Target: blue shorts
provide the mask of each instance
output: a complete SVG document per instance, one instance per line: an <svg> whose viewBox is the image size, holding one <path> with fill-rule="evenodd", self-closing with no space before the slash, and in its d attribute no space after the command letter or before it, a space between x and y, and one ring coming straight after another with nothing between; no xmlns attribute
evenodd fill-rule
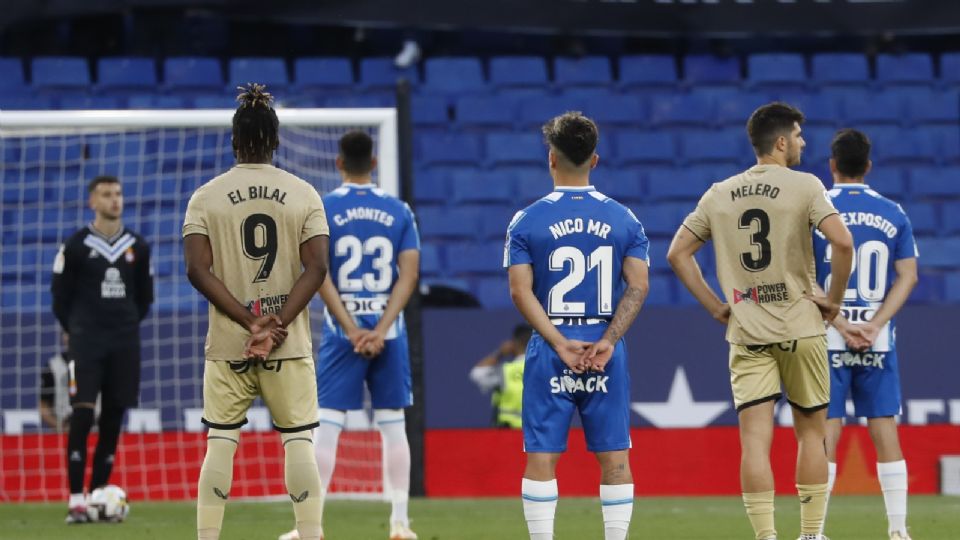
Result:
<svg viewBox="0 0 960 540"><path fill-rule="evenodd" d="M588 450L592 453L630 449L630 382L626 349L622 340L616 344L615 350L603 373L584 373L578 376L570 370L538 333L534 333L527 346L523 384L522 425L525 451L556 453L566 451L568 434L574 411L578 409L584 430ZM591 342L600 338L606 329L605 323L599 325L558 327L567 338Z"/></svg>
<svg viewBox="0 0 960 540"><path fill-rule="evenodd" d="M877 418L897 415L901 413L901 395L896 351L884 352L853 353L846 351L828 351L828 358L831 368L831 395L828 413L828 418L842 418L846 416L846 402L848 395L852 397L855 417Z"/></svg>
<svg viewBox="0 0 960 540"><path fill-rule="evenodd" d="M406 335L402 332L397 338L386 340L382 353L373 359L368 359L354 352L350 341L331 331L325 325L317 365L317 386L319 407L337 410L354 410L363 408L364 382L370 391L373 409L397 409L412 406L412 389L408 347Z"/></svg>

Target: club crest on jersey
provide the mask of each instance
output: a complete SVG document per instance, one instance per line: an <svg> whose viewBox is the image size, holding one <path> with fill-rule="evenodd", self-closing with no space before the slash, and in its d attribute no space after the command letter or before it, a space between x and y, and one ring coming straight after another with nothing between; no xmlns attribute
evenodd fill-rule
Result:
<svg viewBox="0 0 960 540"><path fill-rule="evenodd" d="M132 247L131 247L126 250L126 251L124 255L126 262L130 264L134 263L135 259L135 255L134 251Z"/></svg>
<svg viewBox="0 0 960 540"><path fill-rule="evenodd" d="M737 304L744 302L758 304L781 302L785 302L791 300L785 282L770 284L761 284L751 288L748 288L742 291L735 288L733 290L733 303Z"/></svg>

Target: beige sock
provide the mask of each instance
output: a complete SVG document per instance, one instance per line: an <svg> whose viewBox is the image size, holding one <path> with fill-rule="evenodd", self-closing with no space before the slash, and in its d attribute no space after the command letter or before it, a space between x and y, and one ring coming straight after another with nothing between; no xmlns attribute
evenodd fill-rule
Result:
<svg viewBox="0 0 960 540"><path fill-rule="evenodd" d="M760 540L774 539L777 535L774 523L774 491L766 491L768 492L748 493L743 493L743 499L747 514L755 533L755 539Z"/></svg>
<svg viewBox="0 0 960 540"><path fill-rule="evenodd" d="M218 540L222 525L225 505L231 487L233 470L233 459L239 440L239 430L228 430L210 429L208 433L207 451L201 469L198 490L197 513L198 540Z"/></svg>
<svg viewBox="0 0 960 540"><path fill-rule="evenodd" d="M323 500L320 478L316 463L310 430L293 433L282 433L281 437L285 453L285 479L287 489L293 503L297 527L301 540L319 540L322 534L321 523Z"/></svg>
<svg viewBox="0 0 960 540"><path fill-rule="evenodd" d="M820 484L804 485L796 484L801 504L800 512L801 522L801 535L807 534L814 535L820 533L825 518L828 489L828 483Z"/></svg>

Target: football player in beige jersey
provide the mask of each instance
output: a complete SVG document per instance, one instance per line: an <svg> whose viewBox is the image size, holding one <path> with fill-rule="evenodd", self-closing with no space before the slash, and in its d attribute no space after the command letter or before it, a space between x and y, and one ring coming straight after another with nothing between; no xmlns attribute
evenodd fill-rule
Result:
<svg viewBox="0 0 960 540"><path fill-rule="evenodd" d="M203 423L209 427L207 451L200 473L197 514L198 539L219 539L224 509L232 481L233 458L248 408L258 395L262 397L281 436L285 454L285 482L293 504L298 530L302 539L322 539L320 524L322 506L320 479L315 462L311 432L318 424L316 381L307 304L324 279L327 269L329 230L320 196L310 184L270 164L279 142L277 116L271 105L272 98L261 85L251 85L238 96L239 106L233 118L232 142L237 165L199 188L190 199L183 228L185 258L189 280L210 301L203 393Z"/></svg>
<svg viewBox="0 0 960 540"><path fill-rule="evenodd" d="M668 260L683 284L716 319L728 325L726 337L730 345L730 372L741 437L741 480L744 504L758 540L776 539L773 515L774 482L769 456L773 432L774 403L781 397L781 384L792 407L798 447L796 481L801 503L801 540L817 540L825 510L827 474L825 443L826 409L830 396L824 320L832 320L839 311L852 258L852 238L817 177L788 168L799 164L804 142L801 136L802 112L784 103L772 103L755 110L747 124L748 135L757 156L757 166L711 186L677 232L668 252ZM832 272L835 277L828 297L816 296L811 228L817 227L833 246ZM706 283L693 256L711 238L714 243L718 278L727 302L723 302Z"/></svg>

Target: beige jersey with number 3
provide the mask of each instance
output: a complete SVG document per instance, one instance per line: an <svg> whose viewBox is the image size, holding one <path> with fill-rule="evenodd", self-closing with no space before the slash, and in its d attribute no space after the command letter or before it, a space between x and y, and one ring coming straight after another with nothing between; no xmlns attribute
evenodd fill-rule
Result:
<svg viewBox="0 0 960 540"><path fill-rule="evenodd" d="M732 311L726 336L730 343L745 345L769 344L824 334L824 323L816 305L803 296L814 291L815 271L811 231L827 216L837 213L822 183L813 175L774 165L757 165L742 173L715 184L704 194L695 210L684 220L684 226L703 241L713 240L716 260L717 276Z"/></svg>
<svg viewBox="0 0 960 540"><path fill-rule="evenodd" d="M209 238L213 257L212 271L226 286L233 296L257 315L279 313L293 285L302 272L299 248L301 244L316 236L330 234L321 197L312 185L289 173L267 164L239 164L197 189L189 201L182 235L202 234ZM209 325L205 350L207 360L240 360L249 332L210 304ZM304 309L288 326L289 334L284 344L269 356L273 359L312 357L312 344L308 309Z"/></svg>

